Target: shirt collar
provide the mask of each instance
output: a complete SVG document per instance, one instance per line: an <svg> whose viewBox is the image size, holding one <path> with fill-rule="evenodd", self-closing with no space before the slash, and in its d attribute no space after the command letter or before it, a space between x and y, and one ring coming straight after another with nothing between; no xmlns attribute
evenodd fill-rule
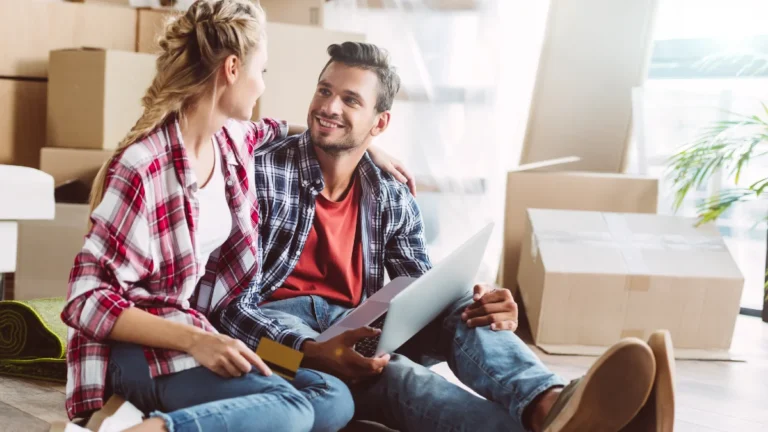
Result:
<svg viewBox="0 0 768 432"><path fill-rule="evenodd" d="M306 130L299 138L298 146L300 161L300 179L302 187L309 188L318 194L326 187L321 169L316 157L314 146L312 145L309 130ZM360 177L363 184L367 184L373 192L375 198L380 201L381 197L382 189L381 185L383 180L381 172L375 165L366 151L357 168L357 172Z"/></svg>

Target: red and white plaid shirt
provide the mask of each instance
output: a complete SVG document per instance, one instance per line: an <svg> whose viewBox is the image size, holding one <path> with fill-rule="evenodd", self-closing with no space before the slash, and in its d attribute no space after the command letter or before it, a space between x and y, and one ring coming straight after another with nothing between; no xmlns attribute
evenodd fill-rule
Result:
<svg viewBox="0 0 768 432"><path fill-rule="evenodd" d="M205 316L224 306L251 281L257 266L256 238L258 222L253 183L253 152L259 145L287 136L287 124L267 119L255 123L230 121L215 136L225 168L226 195L233 217L233 231L223 245L211 254L208 263L201 263L196 240L196 225L198 218L197 183L186 158L177 119L171 119L146 138L129 146L110 165L102 202L91 215L93 225L85 239L84 247L77 256L70 276L68 302L60 316L69 327L67 355L68 372L66 408L70 419L100 408L103 403L106 373L110 352L106 340L121 312L130 307L138 307L157 316L216 332ZM192 356L175 350L145 348L145 353L153 378L199 366ZM205 267L205 274L198 279L200 265Z"/></svg>

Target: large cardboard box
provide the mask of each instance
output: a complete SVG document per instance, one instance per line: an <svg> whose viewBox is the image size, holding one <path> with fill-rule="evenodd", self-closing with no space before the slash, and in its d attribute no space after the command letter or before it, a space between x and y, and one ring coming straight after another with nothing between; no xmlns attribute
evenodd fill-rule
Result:
<svg viewBox="0 0 768 432"><path fill-rule="evenodd" d="M617 1L613 0L550 0L545 33L538 65L521 157L522 164L570 155L580 156L581 160L569 168L580 171L619 172L623 170L625 154L632 127L632 89L645 83L653 41L654 19L660 0Z"/></svg>
<svg viewBox="0 0 768 432"><path fill-rule="evenodd" d="M68 279L76 256L83 246L88 224L89 208L87 204L59 204L56 207L55 219L48 221L19 221L17 267L15 272L14 297L18 300L52 297L63 297L67 295Z"/></svg>
<svg viewBox="0 0 768 432"><path fill-rule="evenodd" d="M0 164L25 166L35 168L39 167L39 153L45 142L46 102L46 90L47 86L45 82L37 81L6 79L0 79Z"/></svg>
<svg viewBox="0 0 768 432"><path fill-rule="evenodd" d="M520 290L536 345L548 353L597 355L622 338L632 336L645 339L656 329L670 330L678 358L727 359L739 307L744 279L715 226L695 227L695 219L672 216L537 209L529 208L518 277Z"/></svg>
<svg viewBox="0 0 768 432"><path fill-rule="evenodd" d="M49 51L65 48L84 46L123 50L134 50L136 36L136 10L105 5L80 4L57 1L36 1L0 0L0 47L0 76L11 77L47 77L48 71Z"/></svg>
<svg viewBox="0 0 768 432"><path fill-rule="evenodd" d="M632 213L656 213L658 197L658 179L620 174L560 171L570 163L577 162L579 158L563 158L560 159L524 165L508 173L507 180L504 231L504 242L499 280L502 286L516 291L517 281L517 272L526 223L526 209L531 208L598 211Z"/></svg>
<svg viewBox="0 0 768 432"><path fill-rule="evenodd" d="M265 76L266 89L255 108L253 118L270 117L288 121L288 123L306 125L308 107L315 92L319 75L328 60L327 47L332 44L348 41L365 42L365 34L331 31L313 27L285 24L269 23L266 30L269 36L268 47L269 59L268 72ZM286 55L286 53L301 53L297 55Z"/></svg>
<svg viewBox="0 0 768 432"><path fill-rule="evenodd" d="M253 111L253 120L263 117L270 117L288 121L295 124L306 124L307 111L317 83L320 72L328 60L327 47L332 44L348 41L365 42L365 35L361 34L326 30L315 27L276 23L267 23L269 63L268 72L265 76L266 89ZM137 51L147 53L156 53L159 49L156 44L157 33L162 29L162 24L167 16L167 12L152 10L139 10L139 27L137 43ZM301 53L298 55L290 55L286 53Z"/></svg>
<svg viewBox="0 0 768 432"><path fill-rule="evenodd" d="M49 174L53 177L55 186L60 186L68 181L77 180L81 181L86 184L90 185L101 167L113 154L113 150L100 150L55 148L47 147L42 149L40 159L40 170Z"/></svg>
<svg viewBox="0 0 768 432"><path fill-rule="evenodd" d="M160 49L156 42L158 37L164 29L165 22L172 16L179 12L165 10L144 8L137 11L137 29L136 52L155 54L159 53Z"/></svg>
<svg viewBox="0 0 768 432"><path fill-rule="evenodd" d="M50 75L48 84L47 145L53 147L112 149L124 138L143 112L141 100L154 78L156 69L154 55L122 51L83 48L53 51L50 55Z"/></svg>
<svg viewBox="0 0 768 432"><path fill-rule="evenodd" d="M260 0L261 5L265 11L269 22L315 26L322 27L324 23L324 6L325 0Z"/></svg>

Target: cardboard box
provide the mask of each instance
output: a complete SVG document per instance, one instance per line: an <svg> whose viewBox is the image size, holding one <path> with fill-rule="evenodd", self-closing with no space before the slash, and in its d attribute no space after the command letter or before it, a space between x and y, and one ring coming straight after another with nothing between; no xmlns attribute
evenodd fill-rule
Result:
<svg viewBox="0 0 768 432"><path fill-rule="evenodd" d="M76 255L82 249L88 225L89 209L88 204L56 204L56 215L53 221L19 221L18 248L18 258L15 276L14 296L16 300L22 300L60 296L64 298L67 294L69 276Z"/></svg>
<svg viewBox="0 0 768 432"><path fill-rule="evenodd" d="M260 0L260 4L265 11L269 22L315 26L322 27L324 23L324 6L325 0Z"/></svg>
<svg viewBox="0 0 768 432"><path fill-rule="evenodd" d="M520 290L536 345L548 353L563 354L597 355L622 338L632 336L645 339L656 329L669 329L678 358L727 359L739 308L744 279L715 226L711 225L695 227L695 219L671 216L536 209L529 209L518 277Z"/></svg>
<svg viewBox="0 0 768 432"><path fill-rule="evenodd" d="M68 181L75 180L79 180L86 184L90 185L101 166L112 156L113 150L98 150L78 149L56 148L47 147L42 149L40 159L40 170L53 176L54 182L57 187Z"/></svg>
<svg viewBox="0 0 768 432"><path fill-rule="evenodd" d="M49 51L65 48L84 46L123 50L134 50L136 37L136 10L105 5L80 4L57 1L36 1L0 0L0 40L5 41L0 46L0 76L9 77L36 77L43 78L48 76Z"/></svg>
<svg viewBox="0 0 768 432"><path fill-rule="evenodd" d="M520 166L517 170L508 173L507 182L503 249L501 272L498 279L501 285L516 292L517 272L526 223L526 209L531 208L600 211L630 213L656 213L658 197L658 180L653 178L606 173L570 172L561 171L567 164L577 162L578 158L571 157Z"/></svg>
<svg viewBox="0 0 768 432"><path fill-rule="evenodd" d="M196 0L67 0L78 3L100 4L106 4L118 6L137 8L161 8L181 10L185 10Z"/></svg>
<svg viewBox="0 0 768 432"><path fill-rule="evenodd" d="M0 79L0 164L25 166L35 168L39 167L39 157L40 149L45 145L46 99L47 84L45 82L24 80Z"/></svg>
<svg viewBox="0 0 768 432"><path fill-rule="evenodd" d="M50 55L50 75L48 85L47 130L47 146L54 147L101 149L113 149L124 138L143 112L141 100L154 78L156 69L156 57L148 54L110 50L83 48L53 51Z"/></svg>
<svg viewBox="0 0 768 432"><path fill-rule="evenodd" d="M610 0L552 0L549 4L548 14L531 103L521 157L522 164L570 155L579 156L582 160L570 168L579 171L619 172L623 170L625 154L632 126L632 89L645 83L653 42L653 23L659 0L614 1ZM531 43L538 43L533 34Z"/></svg>
<svg viewBox="0 0 768 432"><path fill-rule="evenodd" d="M276 118L296 124L306 124L307 109L315 90L319 74L328 60L327 47L332 44L348 41L365 42L365 35L354 33L332 31L314 27L275 23L267 23L269 61L268 72L265 76L266 90L255 106L252 119L257 120L263 116ZM153 10L139 10L139 27L137 43L137 51L145 53L156 53L159 49L155 43L157 34L163 27L163 23L167 16L168 12ZM299 55L289 55L285 53L302 53Z"/></svg>
<svg viewBox="0 0 768 432"><path fill-rule="evenodd" d="M137 52L154 54L159 53L160 49L156 42L157 38L163 30L166 20L176 13L172 11L155 9L139 9L137 12L137 29L136 50Z"/></svg>
<svg viewBox="0 0 768 432"><path fill-rule="evenodd" d="M254 110L253 119L268 117L289 121L289 123L305 125L310 102L315 92L319 75L328 60L327 47L332 44L348 41L365 42L365 34L331 31L313 27L271 23L266 27L269 38L268 47L269 59L268 72L265 76L266 89ZM301 53L296 55L286 53Z"/></svg>

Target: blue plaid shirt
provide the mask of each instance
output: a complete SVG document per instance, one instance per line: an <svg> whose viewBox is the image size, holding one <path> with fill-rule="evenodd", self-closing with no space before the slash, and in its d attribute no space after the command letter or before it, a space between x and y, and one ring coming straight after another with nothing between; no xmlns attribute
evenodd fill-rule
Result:
<svg viewBox="0 0 768 432"><path fill-rule="evenodd" d="M269 298L276 289L280 288L297 264L313 223L316 205L316 197L326 186L308 133L267 144L255 150L255 187L259 209L259 230L257 255L261 264L251 285L222 311L219 322L222 331L241 340L254 350L264 336L299 350L307 338L281 323L264 315L258 305ZM362 188L360 211L360 224L362 231L364 279L363 284L363 298L369 297L384 286L384 269L392 279L400 276L419 277L432 267L427 250L420 210L407 188L388 174L380 172L366 153L357 168Z"/></svg>

